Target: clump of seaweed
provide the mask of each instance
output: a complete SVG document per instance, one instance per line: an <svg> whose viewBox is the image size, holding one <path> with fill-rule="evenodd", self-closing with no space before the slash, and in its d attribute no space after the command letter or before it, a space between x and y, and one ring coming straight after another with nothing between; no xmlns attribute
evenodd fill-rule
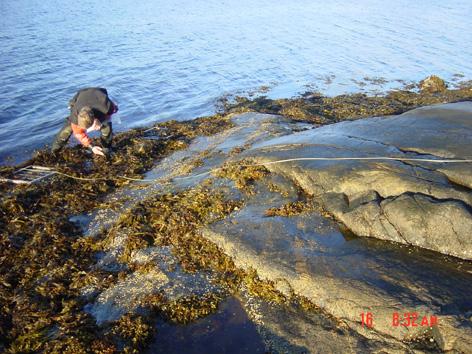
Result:
<svg viewBox="0 0 472 354"><path fill-rule="evenodd" d="M283 190L278 184L271 182L270 182L267 184L268 190L274 193L278 193L283 196L286 197L290 196L288 190Z"/></svg>
<svg viewBox="0 0 472 354"><path fill-rule="evenodd" d="M237 188L249 194L254 194L253 186L254 182L262 179L270 174L269 170L262 166L251 166L250 160L243 160L236 163L233 162L227 163L220 168L214 171L213 175L217 177L230 179L234 181Z"/></svg>
<svg viewBox="0 0 472 354"><path fill-rule="evenodd" d="M185 324L206 316L216 311L218 305L222 298L219 294L209 293L202 296L191 295L162 305L160 309L165 318L171 322Z"/></svg>
<svg viewBox="0 0 472 354"><path fill-rule="evenodd" d="M152 336L153 332L152 326L144 316L133 314L124 314L119 320L114 323L111 330L111 334L118 336L123 345L122 352L127 353L139 353L144 348L146 344Z"/></svg>
<svg viewBox="0 0 472 354"><path fill-rule="evenodd" d="M430 353L441 353L443 352L439 346L436 340L433 327L428 327L420 331L412 336L409 336L402 341L411 348L417 350L426 351Z"/></svg>
<svg viewBox="0 0 472 354"><path fill-rule="evenodd" d="M273 282L268 280L261 280L254 269L250 269L245 272L243 279L242 279L249 293L255 296L262 298L270 303L282 304L287 302L288 298L275 288L275 287Z"/></svg>
<svg viewBox="0 0 472 354"><path fill-rule="evenodd" d="M286 216L284 217L290 216L299 215L306 212L319 211L319 206L315 205L314 200L309 200L307 201L300 201L290 202L283 205L279 207L268 208L265 212L265 216L269 217L278 216Z"/></svg>
<svg viewBox="0 0 472 354"><path fill-rule="evenodd" d="M216 267L219 262L224 264L230 261L215 258L213 253L217 250L208 245L206 240L198 234L198 229L203 225L220 219L241 207L242 201L225 200L223 194L212 191L206 186L202 186L175 194L168 193L154 197L141 203L129 212L122 215L118 223L108 231L107 238L113 238L118 233L122 233L125 229L130 236L125 242L124 250L120 257L120 261L127 262L134 251L153 245L173 247L173 251L180 261L184 270L191 271L207 268L211 264Z"/></svg>

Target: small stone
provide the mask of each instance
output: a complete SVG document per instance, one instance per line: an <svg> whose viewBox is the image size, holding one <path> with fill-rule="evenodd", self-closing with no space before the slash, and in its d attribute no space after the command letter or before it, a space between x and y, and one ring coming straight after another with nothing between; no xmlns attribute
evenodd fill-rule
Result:
<svg viewBox="0 0 472 354"><path fill-rule="evenodd" d="M432 75L423 80L419 83L419 87L422 93L423 92L436 93L445 91L447 88L447 86L444 80L435 75Z"/></svg>

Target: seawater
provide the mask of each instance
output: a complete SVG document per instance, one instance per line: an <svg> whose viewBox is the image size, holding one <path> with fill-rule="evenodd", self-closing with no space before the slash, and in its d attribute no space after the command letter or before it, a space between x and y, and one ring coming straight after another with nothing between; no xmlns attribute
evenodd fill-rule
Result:
<svg viewBox="0 0 472 354"><path fill-rule="evenodd" d="M318 1L308 0L159 0L70 1L66 0L1 0L0 5L0 162L5 163L7 156L12 156L14 161L28 157L32 150L49 143L67 115L67 102L79 88L89 86L105 86L121 108L113 128L120 130L170 119L188 119L213 113L217 99L223 95L247 94L263 86L269 87L268 97L290 97L308 90L318 90L331 95L365 89L382 90L396 80L419 80L433 73L450 80L459 77L472 79L472 4L470 0L429 1L345 0ZM359 87L355 81L365 77L386 79L368 87Z"/></svg>

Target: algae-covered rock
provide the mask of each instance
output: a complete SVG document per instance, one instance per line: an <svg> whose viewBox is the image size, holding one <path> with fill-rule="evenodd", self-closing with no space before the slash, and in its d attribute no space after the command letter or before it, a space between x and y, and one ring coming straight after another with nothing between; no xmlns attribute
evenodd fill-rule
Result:
<svg viewBox="0 0 472 354"><path fill-rule="evenodd" d="M214 134L231 127L231 121L218 115L185 122L165 122L148 129L134 129L114 136L114 154L108 159L90 156L80 147L66 148L56 157L45 149L37 153L35 157L25 163L51 167L63 173L41 183L25 186L17 186L7 183L0 183L0 349L12 352L45 352L50 353L115 352L114 348L120 347L121 342L99 325L92 316L84 311L86 303L104 289L112 287L114 283L128 285L123 281L118 281L124 274L96 268L97 255L104 247L103 233L97 233L96 238L85 237L82 230L71 217L101 207L113 207L101 204L105 196L131 183L130 179L138 179L159 160L175 151L184 149L196 136ZM149 284L157 279L164 282L165 278L161 273L155 272L153 277L125 277L131 285L143 280ZM1 177L10 177L13 168L1 167L0 172ZM171 138L161 139L155 132L160 128L166 130ZM110 292L110 298L123 301L118 292ZM143 243L135 237L136 244L129 245L130 251ZM139 319L133 319L135 323L139 326Z"/></svg>
<svg viewBox="0 0 472 354"><path fill-rule="evenodd" d="M351 120L365 117L382 116L398 114L423 106L468 100L472 99L471 82L465 82L449 89L444 81L436 76L432 76L424 80L419 84L413 84L387 92L381 94L371 95L360 93L344 94L332 97L323 95L317 92L306 92L302 96L289 99L271 99L264 96L251 99L244 97L236 97L231 101L227 99L224 101L223 110L227 112L238 113L253 111L263 113L283 115L297 121L302 121L314 124L330 124L345 120ZM422 87L419 92L410 91L418 86Z"/></svg>
<svg viewBox="0 0 472 354"><path fill-rule="evenodd" d="M447 88L447 86L444 80L435 75L432 75L423 80L419 83L419 87L422 92L436 93L445 91Z"/></svg>
<svg viewBox="0 0 472 354"><path fill-rule="evenodd" d="M435 93L400 91L373 97L361 94L326 97L314 95L291 99L240 99L234 111L256 110L287 115L283 116L251 113L230 117L215 116L187 122L166 122L149 129L135 129L115 136L115 154L110 159L92 158L79 148L65 149L58 158L43 150L30 162L53 167L67 174L88 179L79 180L58 176L44 184L17 187L1 184L0 223L0 350L15 352L133 352L142 351L154 333L156 316L169 323L190 323L216 311L223 296L245 293L248 309L257 302L262 304L252 318L270 351L335 352L345 348L344 352L460 350L470 344L470 330L461 325L467 313L470 283L469 267L454 260L440 261L441 254L406 248L405 243L467 258L470 249L471 165L437 164L408 161L296 161L263 166L252 163L315 156L391 156L441 158L470 158L470 104L465 103L420 110L400 116L336 124L318 129L318 125L378 114L395 114L420 105L471 98L469 88ZM402 327L391 329L391 311L416 311L441 317L439 327L422 331ZM359 313L376 311L375 329L360 328ZM139 178L148 170L146 185L122 177ZM13 169L1 167L0 175L8 177ZM76 223L82 216L86 221L82 228ZM372 237L398 242L381 242Z"/></svg>

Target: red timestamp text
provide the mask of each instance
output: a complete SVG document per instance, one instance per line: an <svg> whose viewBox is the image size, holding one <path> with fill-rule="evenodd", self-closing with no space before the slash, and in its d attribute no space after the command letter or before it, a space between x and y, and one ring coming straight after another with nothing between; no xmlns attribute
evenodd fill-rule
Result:
<svg viewBox="0 0 472 354"><path fill-rule="evenodd" d="M394 312L392 315L392 326L395 327L401 326L404 327L430 327L438 325L438 317L434 315L427 316L427 315L422 316L415 312L408 312L401 314Z"/></svg>
<svg viewBox="0 0 472 354"><path fill-rule="evenodd" d="M438 325L438 317L434 315L421 315L416 312L409 312L401 313L395 312L392 313L391 322L392 327L432 327ZM364 312L360 314L361 316L361 324L363 327L374 328L374 316L372 312Z"/></svg>

